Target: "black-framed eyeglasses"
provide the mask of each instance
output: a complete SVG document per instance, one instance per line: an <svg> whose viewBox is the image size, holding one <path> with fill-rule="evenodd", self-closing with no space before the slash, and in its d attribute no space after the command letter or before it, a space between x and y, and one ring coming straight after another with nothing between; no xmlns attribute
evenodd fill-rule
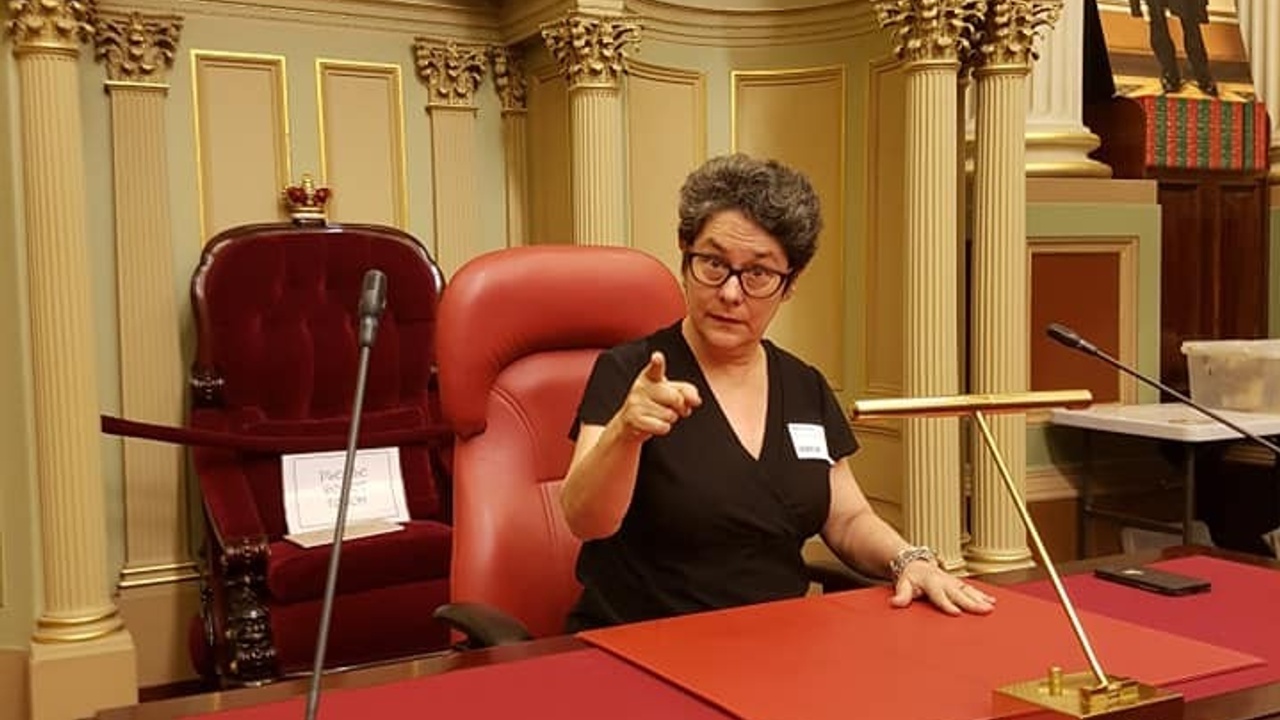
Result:
<svg viewBox="0 0 1280 720"><path fill-rule="evenodd" d="M793 276L792 272L784 272L753 264L742 268L734 268L720 256L689 251L684 253L683 263L686 269L696 282L709 287L721 287L731 278L736 277L744 294L755 299L766 299L773 296L786 286Z"/></svg>

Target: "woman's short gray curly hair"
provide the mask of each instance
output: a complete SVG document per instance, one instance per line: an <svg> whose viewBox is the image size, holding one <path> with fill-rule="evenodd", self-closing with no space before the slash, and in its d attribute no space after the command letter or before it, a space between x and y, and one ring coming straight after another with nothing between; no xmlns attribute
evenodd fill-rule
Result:
<svg viewBox="0 0 1280 720"><path fill-rule="evenodd" d="M803 174L775 160L754 158L740 153L711 158L687 177L680 191L678 236L682 247L690 247L708 220L719 212L737 210L761 227L781 244L793 272L798 273L809 263L817 249L817 241L822 225L819 199L810 182Z"/></svg>

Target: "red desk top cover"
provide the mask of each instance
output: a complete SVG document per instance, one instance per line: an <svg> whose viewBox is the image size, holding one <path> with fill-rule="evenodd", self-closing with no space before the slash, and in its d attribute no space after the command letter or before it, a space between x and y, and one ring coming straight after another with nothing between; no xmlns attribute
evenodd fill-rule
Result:
<svg viewBox="0 0 1280 720"><path fill-rule="evenodd" d="M363 720L367 718L466 718L470 720L515 720L550 718L558 720L729 720L720 710L598 649L582 649L538 658L452 672L364 688L327 691L321 695L317 720ZM201 715L219 720L297 720L305 716L305 696L285 701Z"/></svg>
<svg viewBox="0 0 1280 720"><path fill-rule="evenodd" d="M1178 684L1175 688L1189 699L1280 681L1280 573L1273 570L1202 556L1196 556L1151 563L1153 567L1210 580L1211 592L1183 597L1168 597L1136 590L1087 575L1075 575L1063 579L1076 607L1217 645L1256 655L1266 660L1266 665ZM1042 597L1054 597L1053 588L1047 581L1010 588Z"/></svg>
<svg viewBox="0 0 1280 720"><path fill-rule="evenodd" d="M853 713L861 720L977 720L992 717L992 690L1007 684L1042 676L1054 664L1071 673L1089 668L1061 607L1055 602L987 586L998 599L998 610L987 616L949 617L921 602L897 611L888 606L888 589L862 590L679 617L582 633L582 637L747 720L847 720ZM1162 686L1262 664L1257 657L1083 611L1080 616L1106 672Z"/></svg>

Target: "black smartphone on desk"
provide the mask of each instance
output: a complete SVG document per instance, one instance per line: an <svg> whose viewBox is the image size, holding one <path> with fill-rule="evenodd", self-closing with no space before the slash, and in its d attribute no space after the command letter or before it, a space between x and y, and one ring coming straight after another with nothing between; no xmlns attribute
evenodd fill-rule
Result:
<svg viewBox="0 0 1280 720"><path fill-rule="evenodd" d="M1102 568L1096 569L1094 573L1097 578L1168 596L1180 596L1210 591L1211 583L1203 579L1160 570L1139 565Z"/></svg>

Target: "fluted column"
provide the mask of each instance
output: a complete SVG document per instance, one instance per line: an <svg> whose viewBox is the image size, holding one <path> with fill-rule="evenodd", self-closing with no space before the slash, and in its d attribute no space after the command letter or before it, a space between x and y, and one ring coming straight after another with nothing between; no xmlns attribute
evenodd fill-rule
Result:
<svg viewBox="0 0 1280 720"><path fill-rule="evenodd" d="M184 382L178 333L179 317L176 297L167 290L175 286L167 173L165 107L168 90L164 75L172 66L181 29L181 19L169 16L144 16L136 12L129 15L100 15L95 36L96 57L105 65L111 109L122 413L128 417L169 425L183 424ZM197 578L190 550L182 447L125 439L123 447L125 495L125 562L119 586L128 588Z"/></svg>
<svg viewBox="0 0 1280 720"><path fill-rule="evenodd" d="M1046 36L1037 61L1031 71L1026 106L1026 175L1036 177L1111 177L1111 168L1087 156L1100 145L1100 140L1083 122L1084 0L1065 0L1060 19Z"/></svg>
<svg viewBox="0 0 1280 720"><path fill-rule="evenodd" d="M572 14L562 20L544 25L542 34L568 82L570 111L573 242L580 245L627 245L625 202L625 166L623 148L623 118L620 79L625 67L626 52L638 41L639 25L618 18Z"/></svg>
<svg viewBox="0 0 1280 720"><path fill-rule="evenodd" d="M952 395L959 391L957 231L960 214L957 179L958 147L956 130L959 57L966 51L974 21L980 17L983 0L942 0L926 4L910 0L875 0L880 23L894 32L898 56L904 61L906 121L906 166L904 261L904 392L909 396ZM933 546L946 568L956 571L965 565L961 552L961 491L959 427L955 418L904 420L904 531L909 540Z"/></svg>
<svg viewBox="0 0 1280 720"><path fill-rule="evenodd" d="M976 140L971 305L972 325L970 351L971 391L975 393L1010 393L1028 390L1029 339L1027 299L1025 118L1027 86L1036 34L1051 26L1061 13L1061 0L991 0L976 60ZM971 539L966 551L969 567L977 573L1006 570L1033 564L1021 518L979 433L972 433L973 494L971 500ZM1026 449L1026 416L1010 414L991 417L989 424L1020 498L1025 495Z"/></svg>
<svg viewBox="0 0 1280 720"><path fill-rule="evenodd" d="M502 119L504 147L507 221L507 245L513 247L527 244L528 212L527 105L527 82L519 58L511 48L497 47L491 49L494 85L502 105Z"/></svg>
<svg viewBox="0 0 1280 720"><path fill-rule="evenodd" d="M107 705L131 702L136 698L133 645L109 592L106 517L101 467L93 316L89 292L93 284L87 248L85 176L78 70L79 41L91 35L91 5L66 0L19 0L9 3L8 33L13 38L19 83L25 223L32 354L31 360L41 529L42 589L39 616L34 630L30 664L30 699L33 718L82 716ZM79 685L68 674L76 669L104 672L104 677Z"/></svg>
<svg viewBox="0 0 1280 720"><path fill-rule="evenodd" d="M1237 7L1245 43L1249 53L1251 72L1255 87L1261 99L1266 103L1270 119L1271 143L1269 151L1270 172L1269 179L1271 183L1280 183L1280 9L1274 0L1237 0Z"/></svg>
<svg viewBox="0 0 1280 720"><path fill-rule="evenodd" d="M435 258L448 278L475 253L472 242L478 235L479 207L477 169L475 93L485 74L485 47L460 45L454 42L417 38L414 48L418 75L429 90L428 114L431 120L432 167L434 192L435 242Z"/></svg>

